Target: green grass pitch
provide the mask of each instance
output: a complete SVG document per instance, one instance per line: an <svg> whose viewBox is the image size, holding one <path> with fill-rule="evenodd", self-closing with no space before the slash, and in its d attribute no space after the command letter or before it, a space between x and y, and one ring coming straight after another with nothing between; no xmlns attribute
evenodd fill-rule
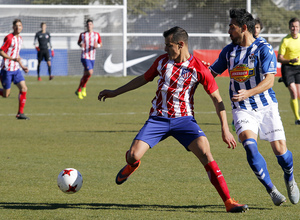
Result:
<svg viewBox="0 0 300 220"><path fill-rule="evenodd" d="M274 206L269 196L250 169L246 161L245 152L240 143L235 150L227 149L221 138L220 125L211 100L200 85L195 96L195 117L209 139L213 155L224 175L232 197L242 203L247 203L250 209L247 213L232 214L227 213L221 199L209 181L205 170L194 155L187 151L173 138L169 138L148 151L142 159L141 167L121 186L115 185L115 176L125 164L125 154L133 139L148 117L148 113L156 90L156 80L136 90L112 99L107 99L104 103L97 100L98 93L103 89L115 89L134 77L122 77L118 78L93 76L88 83L87 92L88 96L82 100L77 99L74 93L81 77L57 77L52 81L48 81L46 77L42 77L43 81L38 82L35 77L26 77L28 89L25 114L31 118L28 122L14 119L18 109L17 89L13 84L11 96L6 99L0 98L0 219L176 219L300 219L300 204L292 205L289 201L280 207ZM294 169L296 180L300 184L300 169L299 126L294 125L294 119L289 103L289 93L282 83L278 83L276 78L274 87L279 103L279 107L285 128L288 146L294 156ZM62 193L58 188L56 182L57 176L61 170L70 167L78 169L83 176L84 182L80 191L72 195ZM271 177L277 188L287 197L282 172L268 142L258 140L259 150L266 159ZM228 121L232 120L228 95L228 78L216 78L227 109Z"/></svg>

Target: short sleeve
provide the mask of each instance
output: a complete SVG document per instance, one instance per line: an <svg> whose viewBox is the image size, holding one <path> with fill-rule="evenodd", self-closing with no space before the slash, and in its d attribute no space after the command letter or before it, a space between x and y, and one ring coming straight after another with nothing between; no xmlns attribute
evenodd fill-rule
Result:
<svg viewBox="0 0 300 220"><path fill-rule="evenodd" d="M158 67L158 63L160 59L161 61L161 57L158 57L154 62L150 68L145 72L144 76L147 81L153 81L153 80L159 73L157 69Z"/></svg>
<svg viewBox="0 0 300 220"><path fill-rule="evenodd" d="M12 35L8 35L4 38L4 42L1 48L1 50L5 51L10 47L12 40Z"/></svg>
<svg viewBox="0 0 300 220"><path fill-rule="evenodd" d="M224 48L219 55L218 59L209 67L212 71L220 75L227 69L227 61L226 57L227 51L228 46Z"/></svg>
<svg viewBox="0 0 300 220"><path fill-rule="evenodd" d="M275 53L271 45L269 44L264 44L263 48L262 48L260 56L261 64L262 74L273 73L277 73L277 61Z"/></svg>

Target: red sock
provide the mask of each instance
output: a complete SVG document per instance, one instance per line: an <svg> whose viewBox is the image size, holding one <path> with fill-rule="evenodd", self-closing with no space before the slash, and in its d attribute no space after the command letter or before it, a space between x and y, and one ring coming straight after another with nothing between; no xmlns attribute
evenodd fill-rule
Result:
<svg viewBox="0 0 300 220"><path fill-rule="evenodd" d="M88 81L91 76L92 75L84 75L83 78L82 87L86 87L86 85Z"/></svg>
<svg viewBox="0 0 300 220"><path fill-rule="evenodd" d="M0 89L0 96L3 96L3 89Z"/></svg>
<svg viewBox="0 0 300 220"><path fill-rule="evenodd" d="M205 167L206 170L208 175L211 182L218 192L224 202L229 199L230 199L230 196L228 188L225 180L220 169L215 161L211 161L213 162L208 163Z"/></svg>
<svg viewBox="0 0 300 220"><path fill-rule="evenodd" d="M19 95L19 109L18 113L23 114L24 112L24 108L26 101L26 93L28 92L20 92Z"/></svg>
<svg viewBox="0 0 300 220"><path fill-rule="evenodd" d="M133 167L137 166L139 162L139 160L133 163L129 163L127 159L127 156L129 152L129 150L128 150L125 155L126 160L127 164L128 164Z"/></svg>
<svg viewBox="0 0 300 220"><path fill-rule="evenodd" d="M78 91L80 92L82 87L86 87L87 82L91 76L92 75L88 75L84 74L81 79L80 82L79 86L77 90Z"/></svg>
<svg viewBox="0 0 300 220"><path fill-rule="evenodd" d="M79 86L77 90L79 92L81 92L81 86L82 88L81 84L82 85L83 76L80 81Z"/></svg>

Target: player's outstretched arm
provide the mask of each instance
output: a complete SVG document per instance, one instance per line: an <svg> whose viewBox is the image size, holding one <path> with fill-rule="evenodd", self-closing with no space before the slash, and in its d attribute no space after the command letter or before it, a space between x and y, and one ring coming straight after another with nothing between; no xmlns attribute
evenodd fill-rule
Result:
<svg viewBox="0 0 300 220"><path fill-rule="evenodd" d="M228 145L228 148L233 148L233 150L236 146L237 145L235 140L229 129L227 119L225 108L224 104L218 90L217 90L211 94L210 95L211 98L215 106L217 114L220 120L221 124L222 134L222 138L224 142Z"/></svg>
<svg viewBox="0 0 300 220"><path fill-rule="evenodd" d="M145 79L144 75L140 75L132 80L126 84L114 90L104 90L99 93L98 98L99 101L105 101L106 98L112 98L124 93L138 88L148 83L149 82Z"/></svg>

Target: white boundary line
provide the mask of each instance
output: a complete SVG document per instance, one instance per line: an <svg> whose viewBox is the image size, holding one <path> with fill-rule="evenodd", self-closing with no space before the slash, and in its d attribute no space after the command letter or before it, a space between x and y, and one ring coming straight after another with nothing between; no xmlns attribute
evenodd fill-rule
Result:
<svg viewBox="0 0 300 220"><path fill-rule="evenodd" d="M81 115L90 116L101 116L120 115L133 115L140 114L144 115L144 114L148 115L150 113L148 112L131 112L119 113L115 112L117 113L36 113L30 114L26 113L26 115L31 116L59 116L57 115L64 116L76 116L78 115L83 116ZM208 112L195 112L195 115L202 114L206 114L204 115L211 114L216 114L216 112L215 111L212 111ZM0 114L0 117L13 116L15 116L15 114ZM281 110L278 112L287 112L290 110ZM228 111L227 114L231 114L231 111Z"/></svg>

